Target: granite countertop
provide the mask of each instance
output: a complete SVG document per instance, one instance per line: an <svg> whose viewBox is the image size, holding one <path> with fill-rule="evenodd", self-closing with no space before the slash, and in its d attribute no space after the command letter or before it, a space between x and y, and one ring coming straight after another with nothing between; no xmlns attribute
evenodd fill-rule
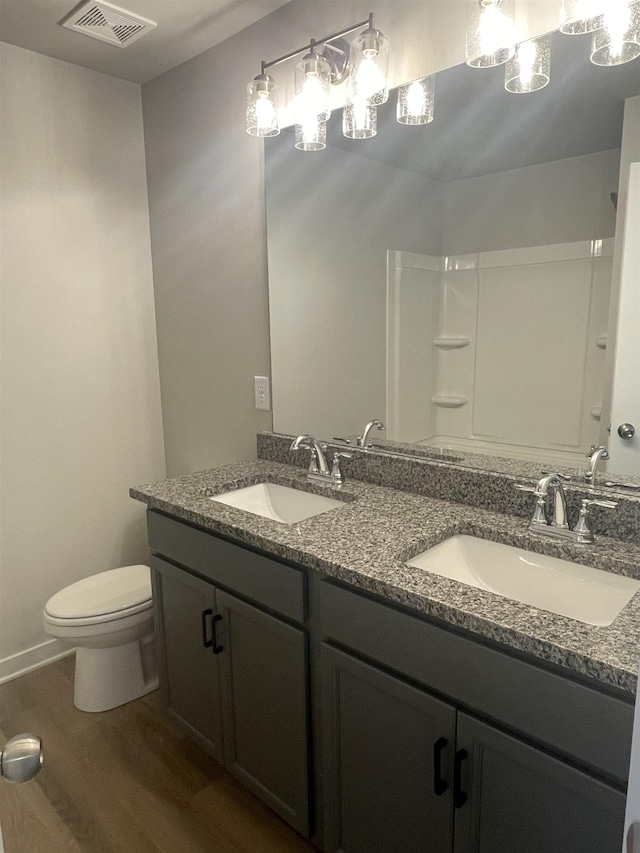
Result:
<svg viewBox="0 0 640 853"><path fill-rule="evenodd" d="M594 544L585 547L529 535L525 519L349 479L340 490L309 482L303 469L264 460L234 464L134 488L129 494L149 506L316 571L504 645L635 695L640 645L640 592L636 595L609 627L595 627L404 565L405 560L455 534L474 535L640 579L640 547L601 535ZM264 481L269 481L339 498L345 505L296 524L283 524L210 500L210 495Z"/></svg>

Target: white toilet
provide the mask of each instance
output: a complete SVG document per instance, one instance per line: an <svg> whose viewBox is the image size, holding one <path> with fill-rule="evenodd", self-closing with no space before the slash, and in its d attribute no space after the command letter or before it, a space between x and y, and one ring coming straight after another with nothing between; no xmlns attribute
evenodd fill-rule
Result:
<svg viewBox="0 0 640 853"><path fill-rule="evenodd" d="M105 711L134 700L158 687L153 626L152 596L149 566L135 565L113 569L91 576L70 585L51 597L43 611L43 622L46 633L77 647L74 690L74 704L80 710L92 712Z"/></svg>

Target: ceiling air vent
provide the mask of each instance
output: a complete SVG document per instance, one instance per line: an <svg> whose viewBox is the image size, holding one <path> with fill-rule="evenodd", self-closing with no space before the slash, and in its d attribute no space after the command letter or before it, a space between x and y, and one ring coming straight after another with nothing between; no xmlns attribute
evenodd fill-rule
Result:
<svg viewBox="0 0 640 853"><path fill-rule="evenodd" d="M156 27L156 23L106 2L91 0L80 5L68 16L60 22L62 26L123 48L137 40Z"/></svg>

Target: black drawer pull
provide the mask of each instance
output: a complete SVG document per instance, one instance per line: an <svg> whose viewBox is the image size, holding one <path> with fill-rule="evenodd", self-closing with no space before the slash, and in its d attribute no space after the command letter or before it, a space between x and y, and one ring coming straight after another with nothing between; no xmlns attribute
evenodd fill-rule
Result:
<svg viewBox="0 0 640 853"><path fill-rule="evenodd" d="M213 645L213 631L209 629L212 628L212 622L209 621L209 617L213 617L213 610L207 609L202 612L201 616L202 628L202 635L203 645L206 649Z"/></svg>
<svg viewBox="0 0 640 853"><path fill-rule="evenodd" d="M461 790L462 762L468 757L468 753L466 749L461 749L454 755L454 789L453 802L456 809L460 808L466 803L468 798L466 793Z"/></svg>
<svg viewBox="0 0 640 853"><path fill-rule="evenodd" d="M442 737L435 742L433 751L434 761L434 793L436 796L440 796L447 790L448 786L446 780L442 778L442 751L448 746L448 742L446 738Z"/></svg>
<svg viewBox="0 0 640 853"><path fill-rule="evenodd" d="M217 655L223 651L224 651L224 647L222 645L218 645L216 635L216 623L222 620L222 616L220 614L216 614L213 618L212 622L213 630L213 636L212 640L213 646L213 653Z"/></svg>

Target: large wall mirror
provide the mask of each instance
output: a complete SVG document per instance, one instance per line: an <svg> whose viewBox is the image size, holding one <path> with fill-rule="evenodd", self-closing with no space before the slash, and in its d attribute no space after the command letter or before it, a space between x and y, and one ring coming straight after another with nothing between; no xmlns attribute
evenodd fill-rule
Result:
<svg viewBox="0 0 640 853"><path fill-rule="evenodd" d="M552 35L551 84L539 92L518 96L504 91L504 68L476 70L461 65L435 75L435 120L427 126L405 127L395 121L395 97L378 110L378 135L359 142L341 135L342 110L330 118L327 149L312 153L295 150L291 130L266 141L266 189L274 431L287 434L311 433L324 440L357 433L371 417L386 420L387 432L376 437L465 462L490 456L493 469L504 459L584 468L590 445L607 441L608 411L603 412L612 379L607 353L618 189L625 100L640 94L640 60L615 68L599 68L589 63L589 38Z"/></svg>

